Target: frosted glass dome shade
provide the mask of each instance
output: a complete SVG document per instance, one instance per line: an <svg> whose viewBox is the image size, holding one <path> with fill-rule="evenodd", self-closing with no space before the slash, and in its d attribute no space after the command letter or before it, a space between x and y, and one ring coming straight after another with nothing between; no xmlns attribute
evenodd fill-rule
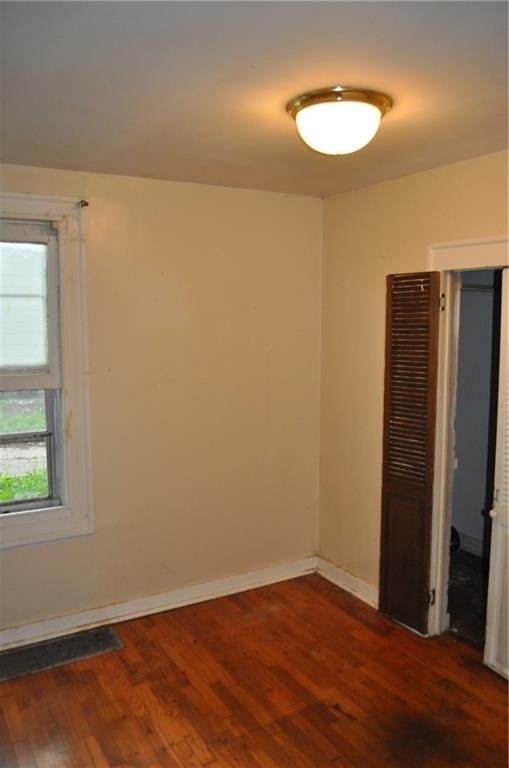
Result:
<svg viewBox="0 0 509 768"><path fill-rule="evenodd" d="M382 115L381 111L377 106L365 102L347 101L327 101L306 106L296 113L295 118L298 131L302 139L313 149L323 154L334 155L348 154L357 151L369 143L378 131Z"/></svg>

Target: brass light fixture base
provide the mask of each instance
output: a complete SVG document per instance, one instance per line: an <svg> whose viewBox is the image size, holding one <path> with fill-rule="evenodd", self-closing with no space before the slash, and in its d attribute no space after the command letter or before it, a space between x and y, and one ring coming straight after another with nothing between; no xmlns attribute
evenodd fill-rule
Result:
<svg viewBox="0 0 509 768"><path fill-rule="evenodd" d="M349 101L367 103L377 107L380 111L382 116L390 110L393 104L392 98L386 94L371 90L354 87L348 87L335 86L311 91L300 95L290 100L286 106L286 110L294 119L298 112L306 107L319 103Z"/></svg>

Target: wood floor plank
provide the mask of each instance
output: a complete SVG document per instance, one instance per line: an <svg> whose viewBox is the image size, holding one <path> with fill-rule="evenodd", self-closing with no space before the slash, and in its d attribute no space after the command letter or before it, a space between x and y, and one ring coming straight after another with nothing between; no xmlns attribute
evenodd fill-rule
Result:
<svg viewBox="0 0 509 768"><path fill-rule="evenodd" d="M451 636L426 640L409 633L357 599L314 575L119 624L117 629L126 647L122 650L0 685L0 768L392 768L507 768L507 687L504 681L482 665L480 653Z"/></svg>
<svg viewBox="0 0 509 768"><path fill-rule="evenodd" d="M29 744L25 740L15 741L13 746L16 755L17 765L21 768L37 768L34 755Z"/></svg>

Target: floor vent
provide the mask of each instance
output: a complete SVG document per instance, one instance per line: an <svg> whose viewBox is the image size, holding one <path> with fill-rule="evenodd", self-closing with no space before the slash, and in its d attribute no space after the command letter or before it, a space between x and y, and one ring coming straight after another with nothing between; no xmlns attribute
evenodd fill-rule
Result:
<svg viewBox="0 0 509 768"><path fill-rule="evenodd" d="M109 627L103 627L41 642L11 650L7 650L0 653L0 681L4 681L46 670L123 648L123 644L114 631Z"/></svg>

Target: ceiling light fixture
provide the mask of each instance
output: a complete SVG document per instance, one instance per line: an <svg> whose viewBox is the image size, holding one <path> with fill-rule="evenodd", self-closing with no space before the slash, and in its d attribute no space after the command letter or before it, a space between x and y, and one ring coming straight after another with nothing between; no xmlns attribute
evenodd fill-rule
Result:
<svg viewBox="0 0 509 768"><path fill-rule="evenodd" d="M369 143L377 133L382 116L389 111L393 103L391 98L385 94L374 91L359 88L335 86L305 93L291 100L286 107L287 112L295 119L298 132L305 143L319 153L330 155L340 155L355 152Z"/></svg>

